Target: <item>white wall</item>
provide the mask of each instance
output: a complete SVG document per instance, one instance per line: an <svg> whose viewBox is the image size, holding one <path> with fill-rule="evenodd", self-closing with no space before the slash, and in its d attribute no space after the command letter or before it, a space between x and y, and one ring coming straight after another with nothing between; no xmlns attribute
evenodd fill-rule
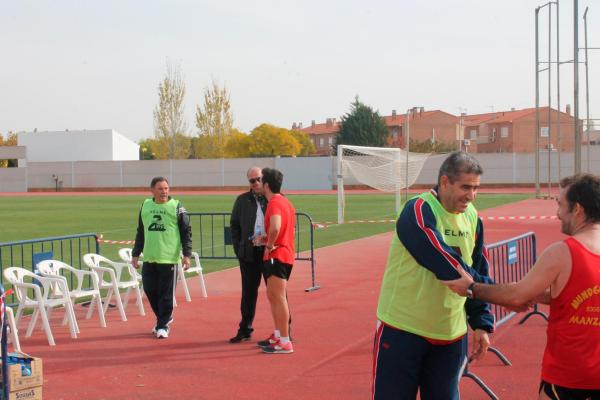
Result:
<svg viewBox="0 0 600 400"><path fill-rule="evenodd" d="M53 175L57 177L61 187L65 189L90 188L147 188L152 177L161 175L169 178L171 186L198 188L245 187L247 183L245 175L248 168L255 165L262 167L273 167L281 170L284 174L284 189L316 190L331 189L336 183L336 157L309 157L281 158L263 158L196 160L109 161L65 162L30 162L26 168L9 168L0 175L0 192L25 190L29 188L36 189L54 189L56 184ZM480 162L484 170L482 181L483 186L490 184L533 184L535 180L535 163L534 154L492 153L490 154L473 154ZM438 168L446 156L435 156L427 160L416 183L422 185L432 185L437 181ZM573 174L573 153L562 153L561 158L561 177ZM600 174L600 146L592 146L590 154L590 170L596 174ZM540 159L540 181L543 186L548 179L547 152ZM558 157L553 152L551 163L551 176L553 183L558 181ZM587 171L587 153L585 147L582 151L582 170ZM355 179L345 177L344 182L348 185L359 184Z"/></svg>
<svg viewBox="0 0 600 400"><path fill-rule="evenodd" d="M112 129L112 160L139 160L139 145L122 135L118 132Z"/></svg>
<svg viewBox="0 0 600 400"><path fill-rule="evenodd" d="M275 158L275 163L274 167L282 172L284 176L283 187L283 191L288 190L331 190L334 181L331 171L332 157L313 157L309 158L305 157L282 157L280 158Z"/></svg>
<svg viewBox="0 0 600 400"><path fill-rule="evenodd" d="M112 129L104 130L64 131L32 132L24 132L18 133L18 145L27 147L27 162L102 161L139 160L139 146Z"/></svg>

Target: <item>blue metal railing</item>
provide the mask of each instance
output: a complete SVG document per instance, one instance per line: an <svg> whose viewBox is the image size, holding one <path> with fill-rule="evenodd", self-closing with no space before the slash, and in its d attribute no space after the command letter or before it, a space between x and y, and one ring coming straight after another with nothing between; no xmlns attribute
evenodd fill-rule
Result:
<svg viewBox="0 0 600 400"><path fill-rule="evenodd" d="M2 399L5 400L9 399L9 394L8 381L9 383L8 374L7 357L8 353L7 340L7 319L3 317L1 329L2 333L2 337L0 343L1 359L2 363L1 367L2 377ZM0 283L0 296L4 295L4 287ZM4 313L4 304L0 308L0 312Z"/></svg>
<svg viewBox="0 0 600 400"><path fill-rule="evenodd" d="M4 278L3 274L4 268L15 266L25 268L32 271L36 270L36 263L45 259L53 259L62 261L76 268L82 268L82 256L86 253L100 253L100 248L97 235L93 233L78 234L63 236L42 238L0 243L0 283L4 284ZM14 294L9 298L9 303L14 303ZM73 276L70 276L70 285L72 286Z"/></svg>
<svg viewBox="0 0 600 400"><path fill-rule="evenodd" d="M237 259L232 246L231 238L230 225L231 212L220 212L200 213L188 212L193 231L194 245L194 250L197 251L201 259L212 259L216 260L231 259ZM311 261L311 272L312 286L304 290L309 292L321 288L316 283L314 248L314 225L310 215L303 213L296 213L295 242L296 252L295 261Z"/></svg>
<svg viewBox="0 0 600 400"><path fill-rule="evenodd" d="M497 284L505 284L521 280L534 266L536 259L536 238L534 232L527 232L527 233L486 246L488 257L490 271L490 275ZM491 304L493 314L496 320L496 328L498 328L516 315L516 313L501 306L495 304ZM498 400L498 396L476 375L469 371L467 363L463 376L473 379L491 399ZM510 361L496 347L490 346L488 350L493 353L507 366L511 365ZM519 323L522 324L532 315L539 315L548 320L547 316L538 310L537 304L535 304L532 311L528 312Z"/></svg>
<svg viewBox="0 0 600 400"><path fill-rule="evenodd" d="M536 238L534 232L529 232L524 234L492 244L487 247L489 264L491 269L490 275L496 283L501 284L516 282L522 279L533 267L537 259L536 246ZM491 308L496 319L496 326L498 327L512 318L516 313L498 305L493 304ZM533 315L539 315L547 320L547 316L538 310L538 305L535 304L532 311L529 312L521 319L520 324L524 323L527 319Z"/></svg>

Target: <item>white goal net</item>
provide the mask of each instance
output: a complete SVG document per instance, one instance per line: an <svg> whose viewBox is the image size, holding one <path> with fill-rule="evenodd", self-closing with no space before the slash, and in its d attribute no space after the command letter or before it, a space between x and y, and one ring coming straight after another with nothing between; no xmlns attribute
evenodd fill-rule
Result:
<svg viewBox="0 0 600 400"><path fill-rule="evenodd" d="M396 212L400 211L400 191L409 187L416 181L429 154L407 152L398 148L388 148L339 145L337 155L338 223L343 223L345 203L344 185L366 185L381 191L396 193Z"/></svg>

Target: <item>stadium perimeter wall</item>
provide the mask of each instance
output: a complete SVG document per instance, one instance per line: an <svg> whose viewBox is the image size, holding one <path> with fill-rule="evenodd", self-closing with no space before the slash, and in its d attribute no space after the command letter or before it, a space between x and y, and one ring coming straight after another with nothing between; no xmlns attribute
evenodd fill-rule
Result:
<svg viewBox="0 0 600 400"><path fill-rule="evenodd" d="M58 177L59 190L105 190L147 188L152 177L161 175L168 178L172 186L181 189L203 189L238 188L247 186L245 171L252 166L270 167L279 169L284 173L286 190L330 190L336 186L336 157L314 157L284 158L269 158L192 160L107 161L53 162L28 162L26 168L12 168L0 169L0 192L25 192L29 190L55 190L57 183L53 176ZM475 155L484 167L484 184L503 185L533 185L535 181L535 155L520 153L480 153ZM415 184L428 186L436 182L438 170L445 156L436 154L426 161ZM561 176L566 176L573 173L573 153L561 153ZM591 146L590 151L590 166L593 173L600 174L600 146ZM540 155L540 180L542 184L548 181L548 153L543 151ZM551 178L554 183L558 181L558 153L551 153ZM587 171L586 147L582 151L582 170ZM360 185L355 179L345 177L345 185Z"/></svg>

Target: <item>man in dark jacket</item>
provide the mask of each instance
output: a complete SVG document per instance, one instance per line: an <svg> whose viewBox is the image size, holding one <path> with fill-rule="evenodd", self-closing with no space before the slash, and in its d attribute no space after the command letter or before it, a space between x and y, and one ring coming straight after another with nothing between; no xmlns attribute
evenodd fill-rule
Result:
<svg viewBox="0 0 600 400"><path fill-rule="evenodd" d="M255 315L258 292L262 275L262 261L264 250L264 245L253 239L264 235L264 214L267 202L262 193L261 179L262 175L261 168L252 166L247 172L248 181L250 186L250 190L238 196L234 204L230 220L231 236L234 250L239 261L242 284L241 311L241 321L236 335L230 339L230 343L236 343L249 340L253 331L252 325Z"/></svg>

